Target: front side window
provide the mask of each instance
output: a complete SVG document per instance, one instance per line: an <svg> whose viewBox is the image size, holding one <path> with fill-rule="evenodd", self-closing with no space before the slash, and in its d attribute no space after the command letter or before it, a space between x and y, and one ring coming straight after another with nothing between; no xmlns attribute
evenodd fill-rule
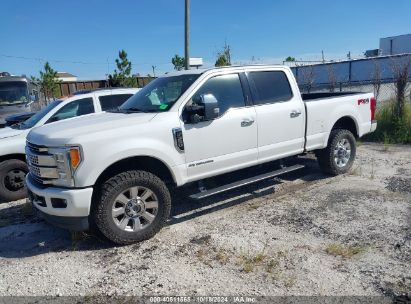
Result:
<svg viewBox="0 0 411 304"><path fill-rule="evenodd" d="M151 82L126 101L120 108L119 111L130 112L161 112L168 111L178 99L193 83L199 76L199 74L187 74L183 75L158 78Z"/></svg>
<svg viewBox="0 0 411 304"><path fill-rule="evenodd" d="M219 108L220 116L224 114L228 109L233 108L245 107L245 100L239 76L238 74L229 74L213 77L206 81L194 95L192 98L193 104L200 100L200 96L204 94L212 94L217 99Z"/></svg>
<svg viewBox="0 0 411 304"><path fill-rule="evenodd" d="M265 71L261 72L249 72L248 75L254 85L256 96L254 96L254 100L255 104L263 104L287 101L291 99L293 95L291 89L288 79L285 73L281 71Z"/></svg>
<svg viewBox="0 0 411 304"><path fill-rule="evenodd" d="M47 122L48 123L62 120L66 119L80 116L92 113L94 113L94 109L93 100L92 98L84 98L82 99L76 100L69 103L64 106L53 115Z"/></svg>
<svg viewBox="0 0 411 304"><path fill-rule="evenodd" d="M102 111L109 111L114 110L121 106L126 100L130 98L134 94L114 94L112 95L98 96L99 99Z"/></svg>

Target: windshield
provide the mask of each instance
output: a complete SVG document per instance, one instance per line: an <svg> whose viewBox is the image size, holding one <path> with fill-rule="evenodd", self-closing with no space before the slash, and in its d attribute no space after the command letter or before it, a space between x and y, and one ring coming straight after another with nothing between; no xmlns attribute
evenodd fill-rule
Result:
<svg viewBox="0 0 411 304"><path fill-rule="evenodd" d="M27 83L23 81L6 81L4 82L0 82L0 105L4 106L5 105L12 105L24 103L28 102L28 96Z"/></svg>
<svg viewBox="0 0 411 304"><path fill-rule="evenodd" d="M120 111L129 112L159 112L168 111L178 99L191 85L199 76L199 74L189 74L183 75L158 78L151 82L130 98L119 108Z"/></svg>
<svg viewBox="0 0 411 304"><path fill-rule="evenodd" d="M63 101L61 100L54 100L45 107L43 108L30 118L27 120L21 123L14 126L13 127L21 129L28 129L33 127L48 113L59 104Z"/></svg>

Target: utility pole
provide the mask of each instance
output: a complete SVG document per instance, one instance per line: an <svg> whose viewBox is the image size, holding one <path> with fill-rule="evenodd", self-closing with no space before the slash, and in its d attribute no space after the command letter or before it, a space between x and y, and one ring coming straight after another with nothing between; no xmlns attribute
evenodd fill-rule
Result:
<svg viewBox="0 0 411 304"><path fill-rule="evenodd" d="M324 54L323 49L322 52L322 63L325 63Z"/></svg>
<svg viewBox="0 0 411 304"><path fill-rule="evenodd" d="M154 79L155 77L155 72L156 66L152 65L153 75Z"/></svg>
<svg viewBox="0 0 411 304"><path fill-rule="evenodd" d="M188 70L190 69L189 56L189 23L190 15L189 11L190 7L190 0L185 0L185 69Z"/></svg>

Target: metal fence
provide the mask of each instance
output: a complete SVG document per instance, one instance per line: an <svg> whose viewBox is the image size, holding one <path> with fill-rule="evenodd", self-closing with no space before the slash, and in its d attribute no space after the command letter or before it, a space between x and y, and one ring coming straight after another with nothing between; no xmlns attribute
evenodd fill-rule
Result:
<svg viewBox="0 0 411 304"><path fill-rule="evenodd" d="M309 84L299 84L300 90L305 93L328 92L350 92L348 91L356 92L373 93L379 102L379 103L394 100L397 98L397 87L395 81L392 79L385 79L377 83L377 82L371 80L358 82L333 82L329 83ZM405 98L406 102L411 102L411 78L410 78L406 87L405 94Z"/></svg>
<svg viewBox="0 0 411 304"><path fill-rule="evenodd" d="M303 92L335 92L342 91L373 92L377 99L381 102L392 100L396 98L396 83L401 75L403 76L408 74L408 86L405 86L405 94L406 100L410 100L411 65L411 54L400 54L402 55L384 56L336 62L331 62L320 64L297 65L291 68L294 74L300 87ZM403 79L407 79L406 75Z"/></svg>

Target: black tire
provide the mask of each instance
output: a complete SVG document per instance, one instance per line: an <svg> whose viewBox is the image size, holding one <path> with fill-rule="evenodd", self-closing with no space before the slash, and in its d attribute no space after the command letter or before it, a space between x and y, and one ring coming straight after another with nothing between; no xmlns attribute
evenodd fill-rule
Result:
<svg viewBox="0 0 411 304"><path fill-rule="evenodd" d="M341 129L336 129L331 131L327 147L324 149L317 151L316 152L317 157L321 171L327 174L336 175L343 174L349 171L352 166L355 159L356 153L356 140L353 134L349 130ZM334 152L339 142L345 139L349 142L351 151L348 162L342 166L338 166L335 157Z"/></svg>
<svg viewBox="0 0 411 304"><path fill-rule="evenodd" d="M25 175L27 174L28 170L26 163L20 160L16 159L9 159L11 160L6 160L0 163L0 202L6 202L18 200L27 197L27 190L25 182Z"/></svg>
<svg viewBox="0 0 411 304"><path fill-rule="evenodd" d="M169 191L164 182L152 173L144 171L127 171L116 175L108 180L101 186L100 197L93 207L90 220L103 235L111 241L117 244L124 245L142 241L153 237L165 224L170 214L171 203L171 199ZM158 203L158 208L154 220L146 227L137 231L123 231L116 223L112 216L112 209L115 199L122 193L131 187L136 186L144 187L151 190L156 196Z"/></svg>

